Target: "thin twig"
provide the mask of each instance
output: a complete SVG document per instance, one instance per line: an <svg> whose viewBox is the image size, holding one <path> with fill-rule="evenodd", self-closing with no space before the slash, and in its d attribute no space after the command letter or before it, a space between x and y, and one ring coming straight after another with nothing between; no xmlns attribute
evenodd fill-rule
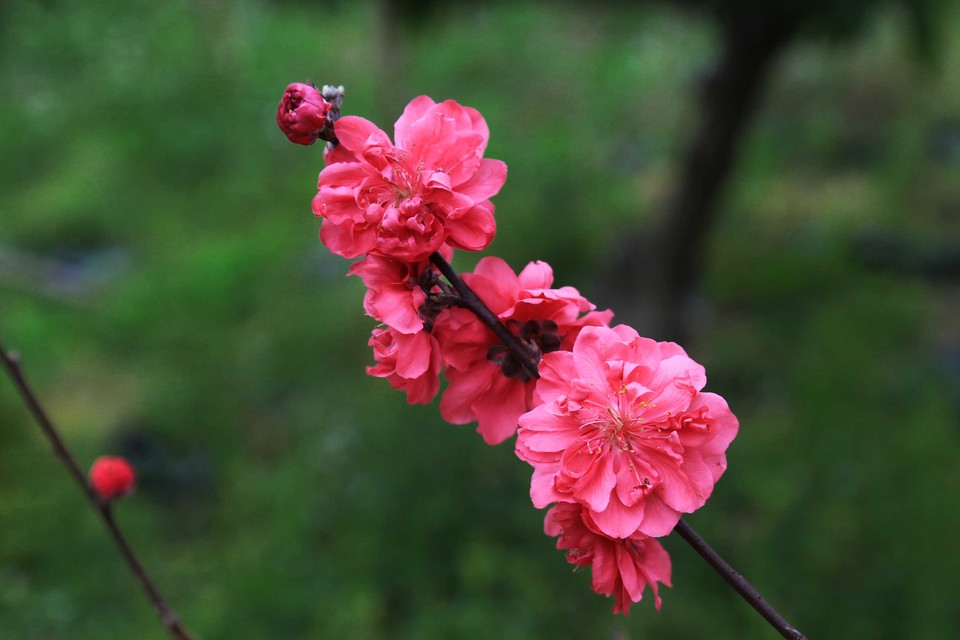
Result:
<svg viewBox="0 0 960 640"><path fill-rule="evenodd" d="M759 593L741 574L736 571L694 531L690 525L681 519L673 530L692 547L744 600L767 620L783 637L789 640L806 640L805 636L789 624Z"/></svg>
<svg viewBox="0 0 960 640"><path fill-rule="evenodd" d="M125 560L159 615L164 626L172 636L180 640L193 640L192 636L183 628L174 611L164 600L114 519L109 503L102 501L88 483L83 472L66 446L62 438L24 376L17 356L7 351L0 341L0 358L38 425L49 441L55 453L62 461L81 488L94 509L100 516Z"/></svg>
<svg viewBox="0 0 960 640"><path fill-rule="evenodd" d="M501 341L505 345L519 357L522 364L529 374L534 378L538 378L538 363L536 359L519 339L509 331L460 277L438 251L429 256L431 261L454 287L460 295L462 300L459 305L473 312Z"/></svg>
<svg viewBox="0 0 960 640"><path fill-rule="evenodd" d="M784 618L764 599L754 587L715 552L682 518L673 530L683 539L752 607L757 611L785 638L792 640L805 640L805 636L786 622ZM539 378L537 361L524 347L522 343L501 324L498 319L466 284L439 253L433 253L430 258L433 263L453 285L464 300L460 303L455 303L474 312L519 359L528 372L535 378Z"/></svg>

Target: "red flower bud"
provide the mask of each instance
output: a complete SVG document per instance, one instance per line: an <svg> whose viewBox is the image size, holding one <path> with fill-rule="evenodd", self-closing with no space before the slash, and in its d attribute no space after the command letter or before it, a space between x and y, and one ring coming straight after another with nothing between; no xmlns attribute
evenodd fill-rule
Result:
<svg viewBox="0 0 960 640"><path fill-rule="evenodd" d="M331 107L330 103L326 101L315 87L300 83L293 83L287 87L283 97L279 104L277 114L277 123L289 140L297 144L310 145L316 142L319 134L327 125L327 115Z"/></svg>
<svg viewBox="0 0 960 640"><path fill-rule="evenodd" d="M102 456L93 463L89 476L91 486L100 498L105 501L110 501L130 493L134 488L136 477L135 471L128 461L121 457Z"/></svg>

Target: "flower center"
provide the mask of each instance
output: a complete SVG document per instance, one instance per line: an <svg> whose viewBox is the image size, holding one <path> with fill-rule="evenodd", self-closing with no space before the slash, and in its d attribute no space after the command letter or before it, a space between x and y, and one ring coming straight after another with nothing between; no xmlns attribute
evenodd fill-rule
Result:
<svg viewBox="0 0 960 640"><path fill-rule="evenodd" d="M410 171L405 164L408 154L404 151L397 150L391 155L389 173L386 177L394 192L398 202L402 202L416 193L422 192L421 175L424 168L422 161L417 167L415 171Z"/></svg>
<svg viewBox="0 0 960 640"><path fill-rule="evenodd" d="M606 411L607 416L600 425L601 438L605 440L611 449L617 448L623 451L634 452L631 440L637 435L636 428L642 419L633 418L628 412L625 416L618 402L618 406L607 406Z"/></svg>

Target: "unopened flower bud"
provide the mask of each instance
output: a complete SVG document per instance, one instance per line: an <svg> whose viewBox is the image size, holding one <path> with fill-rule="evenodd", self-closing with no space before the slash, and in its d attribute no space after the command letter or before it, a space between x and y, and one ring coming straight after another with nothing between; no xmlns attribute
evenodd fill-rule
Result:
<svg viewBox="0 0 960 640"><path fill-rule="evenodd" d="M123 496L133 491L136 479L135 471L128 461L121 457L102 456L93 463L89 476L90 484L102 501L110 501Z"/></svg>
<svg viewBox="0 0 960 640"><path fill-rule="evenodd" d="M310 145L316 141L321 132L327 125L327 115L332 105L324 99L320 92L315 87L300 83L293 83L287 87L283 97L279 104L277 114L277 123L289 140L297 144Z"/></svg>

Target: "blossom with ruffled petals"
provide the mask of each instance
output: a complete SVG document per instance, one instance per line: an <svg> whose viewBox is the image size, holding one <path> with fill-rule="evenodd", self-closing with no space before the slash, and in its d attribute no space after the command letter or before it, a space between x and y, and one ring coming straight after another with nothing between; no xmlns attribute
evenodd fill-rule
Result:
<svg viewBox="0 0 960 640"><path fill-rule="evenodd" d="M327 125L327 117L332 105L324 99L320 91L310 85L299 83L292 83L287 87L279 105L276 118L278 125L289 140L297 144L308 145L315 143L320 133Z"/></svg>
<svg viewBox="0 0 960 640"><path fill-rule="evenodd" d="M506 179L506 166L502 161L482 158L490 133L480 113L450 100L438 104L425 95L411 101L395 125L395 143L370 121L354 116L341 117L334 126L340 149L327 158L332 160L320 174L312 211L324 218L319 237L334 254L350 258L372 253L413 263L425 258L446 243L452 247L474 251L484 249L495 236L494 206L488 199L497 193Z"/></svg>
<svg viewBox="0 0 960 640"><path fill-rule="evenodd" d="M559 536L556 548L568 550L566 556L569 563L581 566L590 566L592 570L591 586L596 593L616 597L613 612L628 615L632 603L639 602L647 585L653 589L657 611L661 606L661 600L658 590L658 582L671 587L671 562L668 554L656 540L638 532L621 540L603 535L580 504L560 503L547 512L544 525L545 533L550 536Z"/></svg>
<svg viewBox="0 0 960 640"><path fill-rule="evenodd" d="M430 268L429 260L411 264L402 261L371 254L351 266L348 274L360 276L367 287L363 302L366 313L377 320L386 324L402 333L409 334L421 331L424 325L418 311L426 300L426 295L418 284L423 271Z"/></svg>
<svg viewBox="0 0 960 640"><path fill-rule="evenodd" d="M530 498L539 509L555 502L579 502L602 533L615 538L626 538L638 531L657 538L670 532L683 513L690 513L704 504L726 467L725 450L738 431L738 422L721 396L701 391L706 381L704 369L675 344L642 338L631 328L620 324L615 327L586 327L578 335L572 350L545 354L540 363L536 394L540 404L520 418L516 453L534 467Z"/></svg>
<svg viewBox="0 0 960 640"><path fill-rule="evenodd" d="M390 327L374 329L368 345L372 347L377 365L365 368L368 374L375 377L386 378L392 387L406 392L409 404L428 404L439 391L438 375L441 365L439 345L433 336L425 332L406 334L400 333Z"/></svg>
<svg viewBox="0 0 960 640"><path fill-rule="evenodd" d="M445 366L444 375L451 382L441 399L440 410L444 419L454 424L464 424L477 420L478 430L488 444L498 444L515 433L519 416L533 406L535 379L522 366L520 362L474 314L464 309L451 309L438 319L434 332L440 342ZM473 273L463 274L463 279L493 313L537 355L571 348L578 333L586 325L606 325L613 315L611 311L595 312L595 307L573 287L551 288L554 273L549 265L540 261L530 263L518 276L501 258L487 257L481 259Z"/></svg>

